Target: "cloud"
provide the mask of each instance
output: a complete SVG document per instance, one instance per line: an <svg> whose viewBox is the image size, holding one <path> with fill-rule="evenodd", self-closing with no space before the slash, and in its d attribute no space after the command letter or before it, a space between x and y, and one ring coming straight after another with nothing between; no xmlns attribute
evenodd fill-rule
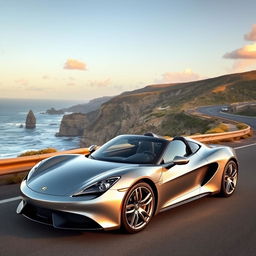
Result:
<svg viewBox="0 0 256 256"><path fill-rule="evenodd" d="M251 31L248 33L244 35L244 39L250 41L256 41L256 24L254 24Z"/></svg>
<svg viewBox="0 0 256 256"><path fill-rule="evenodd" d="M64 65L64 69L77 70L86 70L87 68L87 67L86 63L83 62L78 60L72 59L68 59Z"/></svg>
<svg viewBox="0 0 256 256"><path fill-rule="evenodd" d="M184 71L178 72L167 72L163 74L160 80L156 80L157 83L168 83L185 82L193 81L198 80L203 78L199 75L200 74L195 73L190 69L185 69Z"/></svg>
<svg viewBox="0 0 256 256"><path fill-rule="evenodd" d="M28 84L28 80L26 79L22 79L24 78L15 80L16 83L20 85L24 86Z"/></svg>
<svg viewBox="0 0 256 256"><path fill-rule="evenodd" d="M248 68L254 68L256 65L256 42L252 43L244 46L243 47L227 53L223 55L223 58L229 59L233 59L234 60L233 65L231 69L231 72L240 72L248 70ZM252 25L252 30L248 33L244 35L244 39L248 41L256 41L256 24Z"/></svg>
<svg viewBox="0 0 256 256"><path fill-rule="evenodd" d="M90 86L95 87L104 87L108 86L111 82L111 80L112 79L108 78L104 80L97 80L91 81L89 82Z"/></svg>
<svg viewBox="0 0 256 256"><path fill-rule="evenodd" d="M250 68L255 69L256 67L256 61L253 59L239 59L235 60L231 70L231 72L242 72L248 70L248 68Z"/></svg>
<svg viewBox="0 0 256 256"><path fill-rule="evenodd" d="M256 59L256 43L252 43L254 44L247 45L241 48L225 54L224 55L223 57L229 59Z"/></svg>

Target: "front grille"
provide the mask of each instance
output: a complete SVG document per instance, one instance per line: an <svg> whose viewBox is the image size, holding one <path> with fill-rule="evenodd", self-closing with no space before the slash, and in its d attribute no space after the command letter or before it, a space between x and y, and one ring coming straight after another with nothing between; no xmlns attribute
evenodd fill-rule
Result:
<svg viewBox="0 0 256 256"><path fill-rule="evenodd" d="M31 204L26 204L23 210L22 209L22 214L33 220L43 223L51 225L53 225L52 218L52 213L53 211L49 209L45 208L38 207Z"/></svg>
<svg viewBox="0 0 256 256"><path fill-rule="evenodd" d="M74 229L89 230L102 229L102 228L98 223L91 219L85 216L77 214L72 213L53 210L46 208L39 207L29 203L27 203L22 211L22 214L32 220L42 223L54 226L55 228L68 229Z"/></svg>

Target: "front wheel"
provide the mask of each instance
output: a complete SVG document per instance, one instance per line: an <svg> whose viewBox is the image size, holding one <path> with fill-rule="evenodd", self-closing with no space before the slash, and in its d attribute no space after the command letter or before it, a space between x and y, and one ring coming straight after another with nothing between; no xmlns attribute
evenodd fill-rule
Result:
<svg viewBox="0 0 256 256"><path fill-rule="evenodd" d="M234 192L236 188L237 184L238 176L238 167L237 163L232 160L230 160L226 165L224 170L222 179L221 190L220 195L226 197L227 197L231 196Z"/></svg>
<svg viewBox="0 0 256 256"><path fill-rule="evenodd" d="M121 215L122 225L125 231L129 233L135 233L141 231L150 221L153 216L154 212L155 202L155 197L154 193L152 189L146 182L141 182L134 185L128 192L124 200L122 211Z"/></svg>

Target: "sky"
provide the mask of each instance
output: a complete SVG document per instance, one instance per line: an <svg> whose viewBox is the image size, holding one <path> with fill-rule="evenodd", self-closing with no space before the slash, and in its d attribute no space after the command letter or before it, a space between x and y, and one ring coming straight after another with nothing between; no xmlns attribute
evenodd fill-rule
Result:
<svg viewBox="0 0 256 256"><path fill-rule="evenodd" d="M152 84L190 81L256 69L256 0L218 0L214 1L196 0L191 1L137 0L107 0L49 0L0 0L0 98L16 98L86 100L107 95L116 95L124 91L132 90Z"/></svg>

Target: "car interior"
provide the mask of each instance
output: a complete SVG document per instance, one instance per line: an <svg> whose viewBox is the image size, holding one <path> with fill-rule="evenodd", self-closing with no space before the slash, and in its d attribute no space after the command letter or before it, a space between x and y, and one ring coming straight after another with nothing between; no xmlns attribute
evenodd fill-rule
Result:
<svg viewBox="0 0 256 256"><path fill-rule="evenodd" d="M163 149L163 143L157 140L153 140L142 138L126 137L117 144L111 146L107 148L103 153L103 157L109 160L117 161L134 163L138 163L153 164L159 157ZM166 149L163 155L163 159L162 163L172 162L175 156L182 156L186 157L196 152L200 147L198 144L188 141L183 137L176 137L171 141L169 142ZM152 137L157 137L157 135L150 133L148 133L143 136Z"/></svg>

